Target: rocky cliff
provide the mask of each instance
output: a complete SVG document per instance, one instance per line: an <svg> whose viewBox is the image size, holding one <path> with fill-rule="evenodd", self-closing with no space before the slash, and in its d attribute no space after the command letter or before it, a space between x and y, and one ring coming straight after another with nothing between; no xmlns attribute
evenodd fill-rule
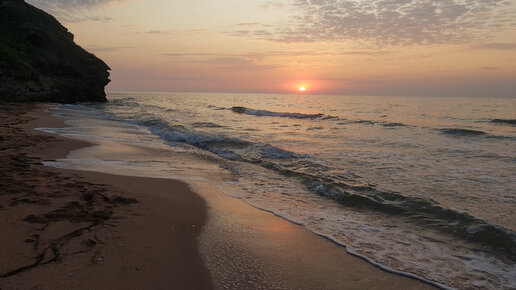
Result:
<svg viewBox="0 0 516 290"><path fill-rule="evenodd" d="M43 101L65 103L70 103L86 101L107 101L104 89L109 82L109 68L104 62L74 43L74 36L52 16L26 3L22 0L0 0L0 100L7 101Z"/></svg>

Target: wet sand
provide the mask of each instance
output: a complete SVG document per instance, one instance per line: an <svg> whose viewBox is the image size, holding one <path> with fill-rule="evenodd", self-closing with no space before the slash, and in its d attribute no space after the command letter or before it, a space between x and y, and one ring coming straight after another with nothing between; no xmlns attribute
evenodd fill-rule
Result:
<svg viewBox="0 0 516 290"><path fill-rule="evenodd" d="M165 179L139 178L98 173L55 169L41 165L40 161L65 157L70 150L91 144L84 142L47 135L30 129L44 126L59 127L64 125L61 121L51 117L42 111L42 106L0 104L1 131L0 210L0 289L212 289L211 279L201 260L196 242L205 220L206 210L204 201L190 190L186 184L178 181Z"/></svg>
<svg viewBox="0 0 516 290"><path fill-rule="evenodd" d="M123 176L100 173L49 168L41 165L41 161L65 157L71 150L91 145L86 142L52 136L31 129L38 127L63 127L64 123L44 112L44 105L0 104L1 131L0 208L0 246L0 289L282 289L432 289L429 285L413 279L388 273L360 259L347 254L344 248L274 215L251 207L239 200L220 194L212 182L202 182L190 185L176 180Z"/></svg>

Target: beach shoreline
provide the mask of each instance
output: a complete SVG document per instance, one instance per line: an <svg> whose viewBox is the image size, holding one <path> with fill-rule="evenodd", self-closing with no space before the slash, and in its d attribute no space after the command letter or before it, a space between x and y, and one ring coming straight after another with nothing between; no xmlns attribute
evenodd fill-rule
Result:
<svg viewBox="0 0 516 290"><path fill-rule="evenodd" d="M74 232L77 227L88 227L93 220L87 213L96 213L98 223L74 236L59 247L59 258L45 265L40 265L11 276L0 279L0 289L143 289L243 289L415 289L433 289L430 285L420 281L386 272L358 258L347 254L344 248L305 229L272 214L249 206L241 200L220 194L210 184L193 186L177 180L114 175L103 173L58 169L41 165L40 161L64 158L70 151L92 145L91 143L49 135L32 129L40 127L64 127L64 122L44 111L47 105L31 105L11 104L9 122L4 122L2 128L7 134L2 141L3 149L6 142L13 145L25 142L25 146L2 150L3 158L18 158L20 164L5 162L13 172L8 178L18 183L6 183L1 199L0 215L7 221L1 230L11 234L1 237L4 246L0 274L7 273L18 265L31 264L33 255L65 233ZM28 169L39 173L20 177L20 171ZM29 195L22 183L27 182L35 188ZM46 254L42 261L51 260L52 255ZM72 194L57 194L64 189ZM10 140L17 135L18 140Z"/></svg>
<svg viewBox="0 0 516 290"><path fill-rule="evenodd" d="M39 127L64 127L64 122L45 112L46 105L10 104L9 108L2 107L3 126L2 157L18 162L3 162L5 187L2 191L0 215L3 221L1 243L0 274L8 277L0 277L0 289L165 289L171 287L185 289L211 289L211 279L199 256L196 241L205 220L206 208L203 200L192 192L184 182L167 179L139 178L90 172L57 169L41 165L41 161L65 157L72 150L91 145L86 142L50 135L32 129ZM34 258L44 252L41 262ZM9 118L5 118L5 110L9 110ZM16 274L8 274L27 266Z"/></svg>

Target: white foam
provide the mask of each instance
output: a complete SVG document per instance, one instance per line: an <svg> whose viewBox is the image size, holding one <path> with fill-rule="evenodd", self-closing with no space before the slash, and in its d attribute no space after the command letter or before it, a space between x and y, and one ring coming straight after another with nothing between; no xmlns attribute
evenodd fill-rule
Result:
<svg viewBox="0 0 516 290"><path fill-rule="evenodd" d="M348 252L365 260L387 271L419 279L444 289L475 287L481 281L485 288L495 288L505 285L515 285L515 278L509 273L516 273L516 266L506 264L494 258L468 250L462 246L430 232L422 233L420 229L414 229L403 221L383 214L349 210L343 206L310 192L302 185L295 181L255 165L232 161L231 165L220 166L238 176L238 181L219 184L219 189L227 195L238 198L253 206L273 213L297 224L304 226L316 234L327 238L345 247ZM435 241L442 238L441 242Z"/></svg>
<svg viewBox="0 0 516 290"><path fill-rule="evenodd" d="M323 114L309 114L299 113L279 112L275 112L264 110L259 110L246 108L243 114L249 115L260 116L282 117L299 119L303 119L318 118L323 116Z"/></svg>

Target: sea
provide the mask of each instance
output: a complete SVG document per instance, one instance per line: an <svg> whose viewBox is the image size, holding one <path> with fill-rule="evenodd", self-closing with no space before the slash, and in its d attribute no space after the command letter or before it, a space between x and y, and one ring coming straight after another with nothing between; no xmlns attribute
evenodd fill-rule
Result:
<svg viewBox="0 0 516 290"><path fill-rule="evenodd" d="M157 148L161 154L130 160L90 156L86 158L68 158L44 162L48 166L99 171L117 168L116 173L137 175L145 171L153 176L175 178L193 182L201 181L222 171L232 177L217 183L217 190L257 208L274 213L340 245L342 249L387 271L416 278L446 289L516 289L516 98L476 98L325 96L302 94L251 94L110 92L107 104L89 103L69 105L56 105L48 110L55 115L65 119L70 128L39 128L44 131L99 143L107 142ZM217 165L216 170L207 168L196 171L189 159Z"/></svg>

